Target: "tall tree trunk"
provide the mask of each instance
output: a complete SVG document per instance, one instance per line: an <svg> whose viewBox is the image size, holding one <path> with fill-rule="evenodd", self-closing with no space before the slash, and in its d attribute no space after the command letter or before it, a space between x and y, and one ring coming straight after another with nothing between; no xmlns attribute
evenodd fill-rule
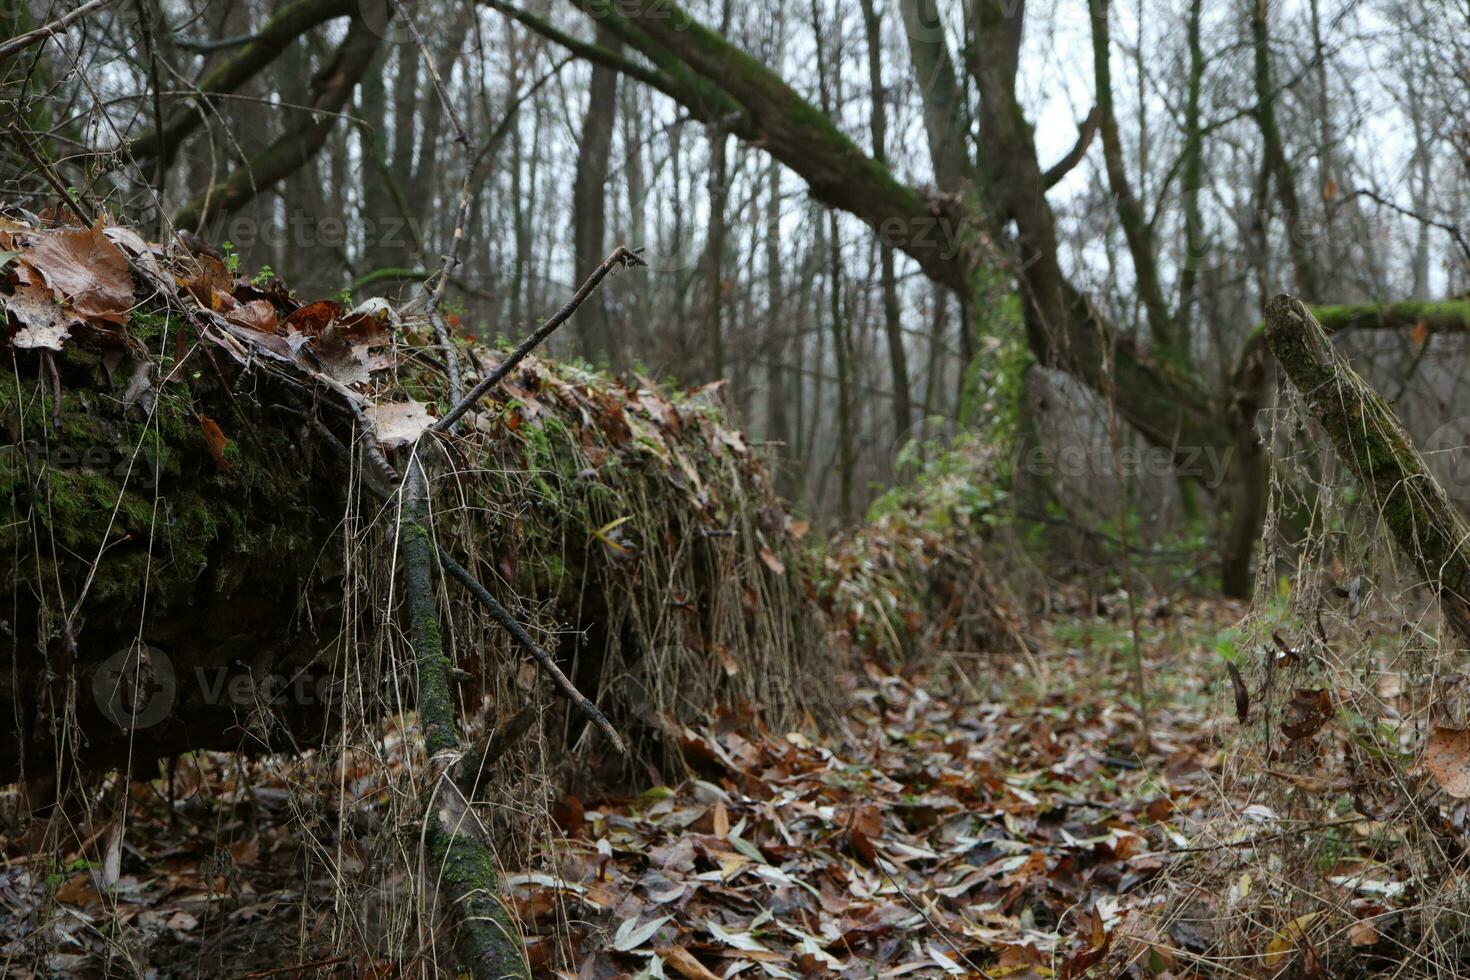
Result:
<svg viewBox="0 0 1470 980"><path fill-rule="evenodd" d="M1180 266L1178 306L1174 317L1181 331L1187 334L1194 319L1200 269L1208 244L1202 208L1204 137L1201 115L1201 103L1205 66L1201 30L1203 0L1190 0L1186 32L1189 57L1180 184L1184 225L1184 252Z"/></svg>
<svg viewBox="0 0 1470 980"><path fill-rule="evenodd" d="M613 135L616 127L617 86L618 72L599 64L593 64L590 71L587 109L583 121L572 194L573 236L575 281L583 282L606 256L606 191ZM603 293L598 292L580 310L578 319L584 332L582 346L590 358L605 357L618 368L626 361L626 351L614 341ZM620 50L621 42L600 25L597 30L597 43L614 51Z"/></svg>
<svg viewBox="0 0 1470 980"><path fill-rule="evenodd" d="M839 511L842 523L850 523L854 513L853 482L855 464L852 426L851 373L851 349L843 308L843 277L840 230L836 211L828 209L828 226L830 323L837 380L837 449L840 482ZM829 60L818 0L812 0L812 20L816 44L817 70L822 112L831 120L835 101L833 93L840 81L840 25L832 34L839 43L839 50Z"/></svg>
<svg viewBox="0 0 1470 980"><path fill-rule="evenodd" d="M1102 139L1104 162L1120 224L1131 256L1139 297L1145 312L1156 352L1180 361L1188 360L1187 340L1180 335L1165 303L1157 266L1155 245L1150 225L1129 182L1113 100L1110 60L1109 0L1089 0L1099 133Z"/></svg>
<svg viewBox="0 0 1470 980"><path fill-rule="evenodd" d="M1284 215L1288 251L1293 268L1297 292L1309 302L1321 300L1317 271L1308 241L1306 216L1299 203L1294 170L1286 153L1278 125L1275 106L1277 95L1272 80L1267 0L1248 0L1251 8L1251 31L1254 56L1254 74L1256 102L1255 118L1262 135L1264 166L1269 174Z"/></svg>
<svg viewBox="0 0 1470 980"><path fill-rule="evenodd" d="M409 200L426 204L432 200L439 189L436 185L440 165L439 141L443 133L446 115L443 101L432 94L421 105L422 123L412 175L408 182ZM470 3L459 4L436 51L434 68L446 85L450 82L455 63L459 58L476 12L476 7ZM451 208L443 209L452 215L455 209Z"/></svg>
<svg viewBox="0 0 1470 980"><path fill-rule="evenodd" d="M764 252L767 303L765 321L768 339L765 348L770 358L766 365L767 391L766 429L768 438L774 442L785 444L781 448L782 465L778 467L776 475L778 490L789 499L792 489L790 482L792 446L789 424L786 360L788 355L792 325L785 316L784 291L780 245L781 191L780 164L773 158L768 161L766 171L768 189L766 206Z"/></svg>
<svg viewBox="0 0 1470 980"><path fill-rule="evenodd" d="M385 76L388 61L387 52L382 52L360 85L357 103L358 112L366 125L360 129L362 161L362 192L361 219L364 233L361 252L363 271L399 267L405 257L392 241L392 230L395 223L405 218L393 192L394 173L390 166L390 119ZM297 282L293 271L291 282Z"/></svg>
<svg viewBox="0 0 1470 980"><path fill-rule="evenodd" d="M703 283L705 316L710 346L709 377L715 379L726 377L724 306L724 270L729 186L727 134L717 121L706 127L709 157L707 180L708 206Z"/></svg>
<svg viewBox="0 0 1470 980"><path fill-rule="evenodd" d="M639 87L628 84L622 88L623 102L622 112L624 159L624 173L628 203L628 231L627 242L634 247L649 246L646 217L647 179L645 174L644 135L641 124L643 118L641 105L642 97ZM640 275L629 279L629 291L632 297L630 321L635 325L647 324L652 313L649 303L649 277ZM625 325L623 329L624 339L637 345L636 349L642 349L642 338L632 334Z"/></svg>
<svg viewBox="0 0 1470 980"><path fill-rule="evenodd" d="M913 424L909 375L901 322L893 249L884 242L880 247L881 279L885 331L893 396L893 413L897 444L909 436ZM871 105L870 123L874 158L887 165L886 136L886 93L882 79L881 56L881 22L873 0L861 0L866 35Z"/></svg>

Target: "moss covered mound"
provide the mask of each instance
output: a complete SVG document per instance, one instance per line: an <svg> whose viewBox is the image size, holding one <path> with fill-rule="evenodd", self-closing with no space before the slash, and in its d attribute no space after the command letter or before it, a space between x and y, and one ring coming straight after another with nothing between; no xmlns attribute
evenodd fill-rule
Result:
<svg viewBox="0 0 1470 980"><path fill-rule="evenodd" d="M413 440L382 418L439 415L451 404L443 360L426 323L401 322L380 304L369 315L328 304L300 304L278 283L248 283L214 261L132 237L118 246L128 252L134 307L108 321L86 315L58 290L55 303L78 322L68 337L37 346L12 308L7 378L0 388L0 421L11 438L0 457L0 544L7 558L0 726L0 779L49 780L73 767L150 769L154 760L202 747L263 752L316 746L346 725L371 735L377 718L413 708L395 559L397 504L392 472ZM435 536L511 610L638 747L640 762L677 767L686 725L710 722L722 705L778 725L804 718L831 697L829 649L806 592L803 559L762 460L722 418L718 387L671 395L640 379L618 382L579 367L529 358L451 437L436 439L429 464ZM440 586L441 618L461 675L457 696L472 730L489 729L522 705L550 699L522 654L454 585ZM591 773L607 753L561 705L541 714L546 743L573 749L569 769ZM471 382L497 362L496 351L456 341L457 357ZM58 232L10 224L0 230L22 254ZM10 307L24 285L14 265L0 272L0 301Z"/></svg>

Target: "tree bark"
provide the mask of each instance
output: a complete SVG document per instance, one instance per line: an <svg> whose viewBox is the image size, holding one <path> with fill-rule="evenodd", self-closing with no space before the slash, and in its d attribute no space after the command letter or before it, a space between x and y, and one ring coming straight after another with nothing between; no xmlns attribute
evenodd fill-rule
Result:
<svg viewBox="0 0 1470 980"><path fill-rule="evenodd" d="M1300 205L1296 185L1296 175L1287 156L1276 118L1275 101L1277 94L1273 88L1269 44L1268 0L1249 0L1251 11L1251 31L1254 56L1254 77L1257 102L1255 116L1263 141L1264 165L1274 185L1277 198L1283 210L1289 255L1293 268L1297 292L1311 302L1321 299L1315 262L1307 236L1306 216Z"/></svg>
<svg viewBox="0 0 1470 980"><path fill-rule="evenodd" d="M1470 526L1417 454L1391 406L1355 373L1306 306L1291 296L1277 295L1266 306L1266 339L1272 352L1343 459L1362 484L1364 498L1376 509L1405 555L1438 596L1445 619L1464 644L1470 645Z"/></svg>
<svg viewBox="0 0 1470 980"><path fill-rule="evenodd" d="M1140 301L1144 309L1155 349L1160 354L1182 360L1188 359L1188 339L1181 336L1165 302L1159 276L1153 234L1128 178L1113 100L1110 60L1109 0L1088 0L1092 26L1092 42L1099 131L1101 135L1105 167L1119 220L1131 256Z"/></svg>
<svg viewBox="0 0 1470 980"><path fill-rule="evenodd" d="M1180 185L1184 225L1184 253L1180 264L1178 305L1174 316L1182 332L1187 333L1194 320L1194 307L1198 300L1198 278L1208 240L1205 230L1202 204L1204 137L1201 115L1201 104L1205 66L1202 38L1202 0L1190 0L1186 32L1189 60Z"/></svg>
<svg viewBox="0 0 1470 980"><path fill-rule="evenodd" d="M573 235L575 282L584 281L606 256L606 190L616 118L618 71L594 62L590 71L587 108L583 121L572 193ZM605 355L616 367L626 363L626 353L614 340L603 294L593 296L580 312L579 319L585 326L584 350L592 360ZM618 38L599 25L597 32L597 43L615 52L621 47Z"/></svg>

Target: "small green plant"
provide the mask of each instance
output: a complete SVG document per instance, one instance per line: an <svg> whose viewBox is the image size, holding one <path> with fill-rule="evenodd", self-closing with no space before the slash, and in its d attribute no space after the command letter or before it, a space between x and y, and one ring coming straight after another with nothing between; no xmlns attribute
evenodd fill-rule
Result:
<svg viewBox="0 0 1470 980"><path fill-rule="evenodd" d="M276 277L273 268L268 264L263 264L255 275L251 280L252 284L258 287L263 287Z"/></svg>
<svg viewBox="0 0 1470 980"><path fill-rule="evenodd" d="M226 267L230 274L233 276L238 274L240 263L240 257L235 250L233 243L228 240L221 242L221 250L223 254Z"/></svg>

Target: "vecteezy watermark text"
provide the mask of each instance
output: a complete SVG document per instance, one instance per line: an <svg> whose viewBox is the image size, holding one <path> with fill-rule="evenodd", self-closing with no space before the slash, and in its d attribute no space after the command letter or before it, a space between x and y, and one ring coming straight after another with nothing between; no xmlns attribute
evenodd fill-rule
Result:
<svg viewBox="0 0 1470 980"><path fill-rule="evenodd" d="M182 700L194 705L229 706L248 710L260 707L329 707L338 703L345 688L341 677L304 670L288 675L271 673L263 676L222 666L196 666L182 678L176 671L172 659L157 647L142 642L116 652L102 664L93 679L94 700L100 712L110 721L125 730L143 730L165 722Z"/></svg>
<svg viewBox="0 0 1470 980"><path fill-rule="evenodd" d="M1111 446L1073 445L1054 447L1032 446L1020 452L1016 461L1016 472L1027 476L1068 480L1153 477L1160 478L1181 477L1197 481L1207 489L1214 489L1224 484L1234 456L1234 447L1205 447L1122 446L1115 451Z"/></svg>

